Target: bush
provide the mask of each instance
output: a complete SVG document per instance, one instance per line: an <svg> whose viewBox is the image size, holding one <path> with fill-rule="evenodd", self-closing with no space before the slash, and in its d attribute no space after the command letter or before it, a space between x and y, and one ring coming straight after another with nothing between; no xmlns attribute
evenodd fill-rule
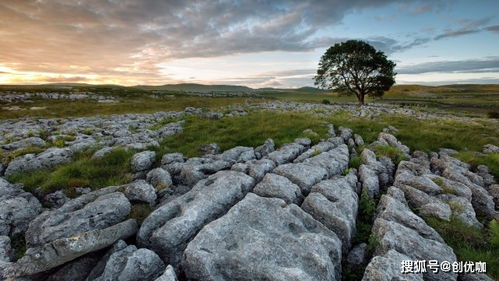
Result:
<svg viewBox="0 0 499 281"><path fill-rule="evenodd" d="M322 102L322 104L329 105L332 103L327 99L323 99Z"/></svg>

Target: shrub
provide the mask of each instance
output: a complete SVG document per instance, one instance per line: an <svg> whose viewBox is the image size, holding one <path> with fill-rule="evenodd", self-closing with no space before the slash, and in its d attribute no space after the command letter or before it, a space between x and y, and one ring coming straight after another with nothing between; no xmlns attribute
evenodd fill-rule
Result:
<svg viewBox="0 0 499 281"><path fill-rule="evenodd" d="M322 102L322 104L329 105L332 103L327 99L323 99Z"/></svg>

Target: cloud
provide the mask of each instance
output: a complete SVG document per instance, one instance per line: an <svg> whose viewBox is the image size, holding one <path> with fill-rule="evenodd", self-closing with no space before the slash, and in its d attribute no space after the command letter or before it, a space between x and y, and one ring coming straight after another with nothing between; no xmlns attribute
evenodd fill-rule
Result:
<svg viewBox="0 0 499 281"><path fill-rule="evenodd" d="M408 66L398 67L396 70L398 74L418 74L432 72L459 72L470 73L493 72L499 72L499 57L490 57L483 59L464 60L450 61L442 61L430 62L412 65Z"/></svg>
<svg viewBox="0 0 499 281"><path fill-rule="evenodd" d="M496 33L499 33L499 25L492 25L494 26L489 26L485 28L488 31Z"/></svg>
<svg viewBox="0 0 499 281"><path fill-rule="evenodd" d="M454 29L447 29L442 33L434 37L434 40L438 40L451 37L456 37L464 35L478 33L484 30L488 30L488 28L483 28L483 26L489 23L494 17L485 17L480 19L461 19L456 22L460 25L460 28Z"/></svg>

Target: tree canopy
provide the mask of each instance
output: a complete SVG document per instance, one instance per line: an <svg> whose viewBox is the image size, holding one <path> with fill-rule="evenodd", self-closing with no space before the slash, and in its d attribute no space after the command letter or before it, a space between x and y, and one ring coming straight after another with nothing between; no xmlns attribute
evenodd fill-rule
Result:
<svg viewBox="0 0 499 281"><path fill-rule="evenodd" d="M386 55L382 51L377 51L374 47L363 41L355 40L349 40L349 41L338 43L328 49L321 58L315 79L315 84L321 88L333 90L343 94L348 94L355 95L361 105L363 105L365 96L382 96L395 82L395 77L396 73L394 71L395 63L387 59Z"/></svg>

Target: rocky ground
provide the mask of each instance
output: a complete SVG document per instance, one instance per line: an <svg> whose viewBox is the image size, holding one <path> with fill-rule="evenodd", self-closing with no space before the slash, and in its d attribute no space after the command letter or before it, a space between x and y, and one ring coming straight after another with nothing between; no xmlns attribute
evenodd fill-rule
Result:
<svg viewBox="0 0 499 281"><path fill-rule="evenodd" d="M133 156L130 164L134 180L122 186L111 186L94 191L80 187L78 197L70 200L60 191L41 199L0 177L0 280L329 280L341 280L347 272L357 271L362 280L493 280L483 274L457 274L448 272L413 274L401 274L400 267L403 260L430 260L454 262L457 258L453 250L424 219L432 216L448 222L454 216L467 225L482 229L481 218L498 219L499 187L485 165L472 170L469 165L453 157L454 150L444 149L430 154L410 150L395 137L396 128L388 128L379 134L375 142L368 144L350 129L328 124L328 137L313 146L310 139L301 138L277 148L271 138L258 147L235 147L220 153L216 143L203 147L204 157L187 158L179 152L162 155L160 167L153 167L157 154L146 149L157 144L162 138L182 131L184 117L190 115L218 118L245 115L251 110L310 111L322 114L319 109L352 111L363 116L376 116L387 111L427 118L433 117L410 109L367 106L359 112L356 106L317 105L276 102L243 108L233 107L223 113L190 108L180 112L117 115L106 117L7 120L0 123L1 147L7 154L38 146L42 152L26 154L4 160L0 175L4 176L56 166L70 161L73 154L89 146L101 146L94 156L101 157L118 145L143 150ZM362 196L378 199L371 232L377 243L355 243ZM376 155L374 151L377 146L388 146L399 151L405 160L396 164L393 159ZM132 204L148 204L153 210L142 223L131 218ZM13 257L12 242L23 233L26 242L27 252L17 260ZM360 156L361 163L357 170L349 166L349 161ZM498 152L498 146L488 145L483 152Z"/></svg>

